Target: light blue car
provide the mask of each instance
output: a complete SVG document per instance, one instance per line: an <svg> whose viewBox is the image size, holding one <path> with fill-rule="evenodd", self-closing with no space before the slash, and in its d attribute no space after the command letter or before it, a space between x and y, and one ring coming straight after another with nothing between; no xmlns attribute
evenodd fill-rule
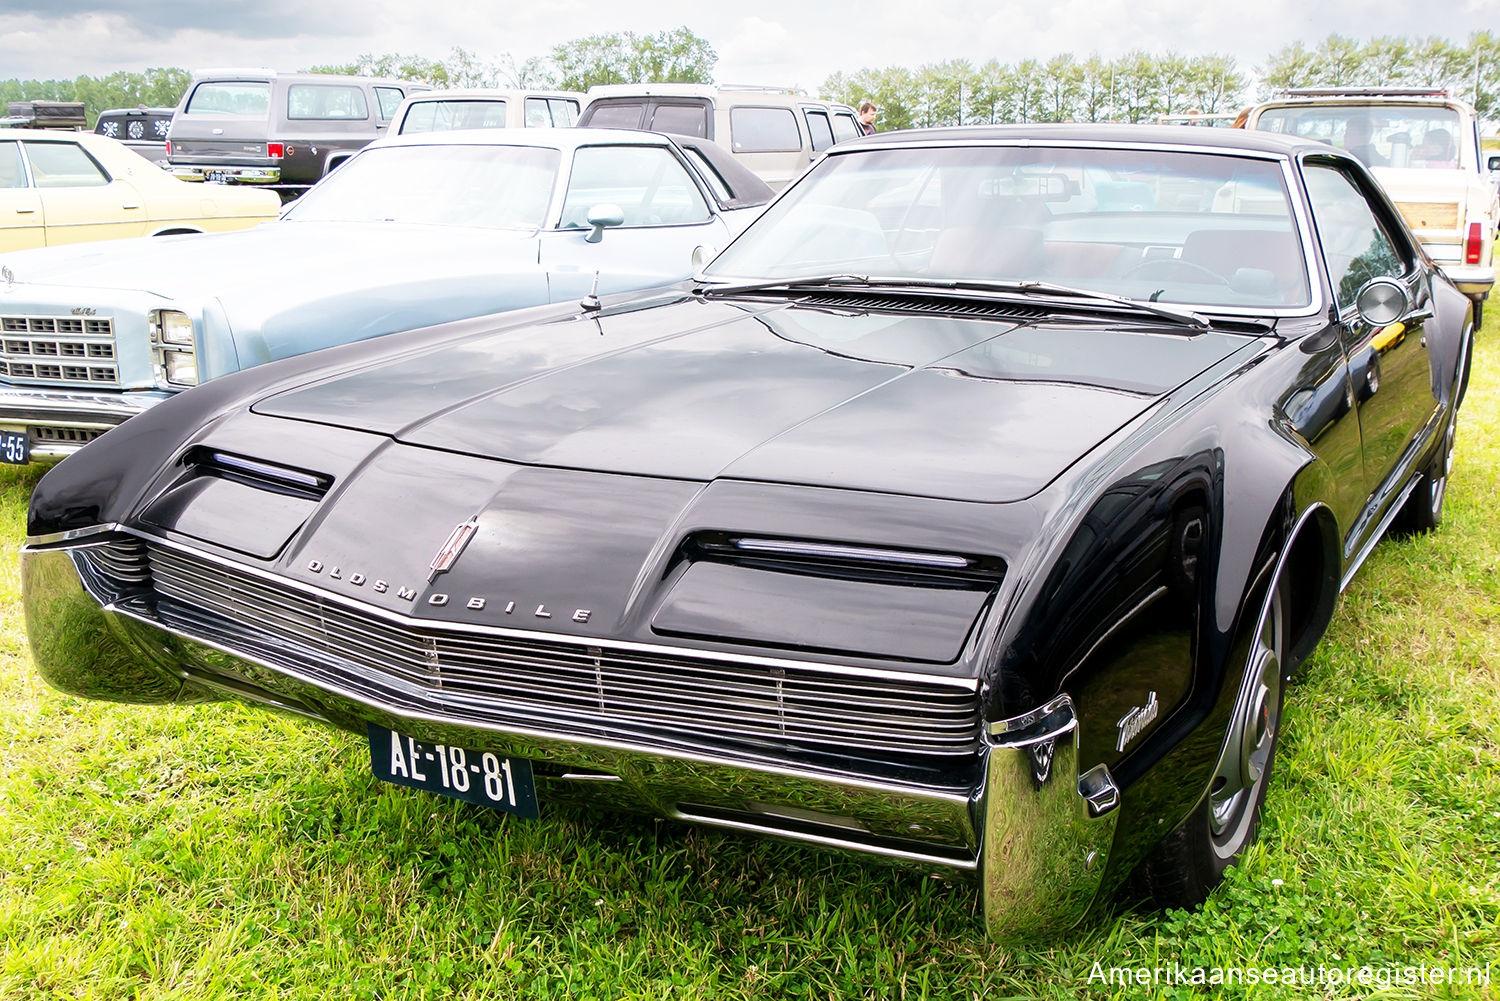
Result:
<svg viewBox="0 0 1500 1001"><path fill-rule="evenodd" d="M253 365L359 339L522 307L579 299L594 291L605 294L666 284L685 277L748 224L773 193L711 142L641 132L583 129L477 130L394 136L373 143L284 210L280 220L234 233L118 241L0 254L0 461L14 463L60 458L176 391Z"/></svg>

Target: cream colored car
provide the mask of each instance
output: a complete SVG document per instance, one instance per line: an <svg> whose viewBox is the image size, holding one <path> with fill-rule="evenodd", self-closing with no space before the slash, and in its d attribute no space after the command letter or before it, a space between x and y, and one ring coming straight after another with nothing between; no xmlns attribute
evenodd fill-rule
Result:
<svg viewBox="0 0 1500 1001"><path fill-rule="evenodd" d="M247 227L277 217L281 202L272 192L181 182L114 139L83 132L0 129L0 252L111 238L224 231Z"/></svg>
<svg viewBox="0 0 1500 1001"><path fill-rule="evenodd" d="M1344 149L1370 168L1424 248L1449 279L1474 302L1474 327L1480 326L1483 305L1495 281L1494 238L1500 223L1500 204L1495 175L1489 172L1481 156L1478 115L1473 107L1438 89L1350 88L1301 88L1249 109L1247 127L1316 139Z"/></svg>

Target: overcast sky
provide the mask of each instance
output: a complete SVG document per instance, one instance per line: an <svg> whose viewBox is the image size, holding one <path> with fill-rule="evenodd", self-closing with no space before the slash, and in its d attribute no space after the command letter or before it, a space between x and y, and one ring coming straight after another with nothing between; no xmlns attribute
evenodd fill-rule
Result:
<svg viewBox="0 0 1500 1001"><path fill-rule="evenodd" d="M443 59L458 45L488 61L508 52L518 60L547 53L554 44L592 33L628 30L646 34L683 25L710 42L720 56L715 75L719 82L794 85L813 90L833 72L965 58L977 63L1097 53L1109 59L1129 51L1232 54L1250 77L1268 55L1297 39L1311 46L1336 31L1364 41L1373 35L1440 36L1461 43L1475 30L1500 30L1500 0L1455 0L1441 4L1408 0L1269 0L1235 4L1201 0L1045 0L988 6L968 0L871 0L858 4L762 0L752 3L679 3L662 0L557 0L536 4L499 4L464 0L90 0L0 0L0 79L67 79L159 67L264 66L286 71L393 52Z"/></svg>

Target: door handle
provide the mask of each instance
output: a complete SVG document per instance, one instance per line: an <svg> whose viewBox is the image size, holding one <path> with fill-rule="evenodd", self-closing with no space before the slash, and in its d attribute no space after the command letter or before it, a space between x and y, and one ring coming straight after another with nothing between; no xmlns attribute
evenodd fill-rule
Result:
<svg viewBox="0 0 1500 1001"><path fill-rule="evenodd" d="M122 209L127 210L135 210L140 208L140 203L132 203L126 202L122 204Z"/></svg>
<svg viewBox="0 0 1500 1001"><path fill-rule="evenodd" d="M31 207L18 207L15 211L19 214L34 214L36 210Z"/></svg>

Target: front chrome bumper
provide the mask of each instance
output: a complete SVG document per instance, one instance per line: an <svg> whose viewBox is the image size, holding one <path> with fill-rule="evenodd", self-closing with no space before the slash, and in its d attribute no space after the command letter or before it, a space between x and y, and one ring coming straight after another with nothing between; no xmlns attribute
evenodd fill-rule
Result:
<svg viewBox="0 0 1500 1001"><path fill-rule="evenodd" d="M34 460L55 461L76 451L95 437L148 409L172 394L159 391L120 392L97 392L39 387L23 389L0 386L0 429L27 433L30 440L30 451Z"/></svg>
<svg viewBox="0 0 1500 1001"><path fill-rule="evenodd" d="M1066 695L1024 716L991 725L989 739L977 755L977 786L944 786L882 777L791 760L769 747L755 750L665 738L655 743L583 728L565 731L547 725L497 727L373 700L365 693L309 678L294 667L246 655L154 620L151 601L110 601L95 588L73 552L102 537L85 533L79 538L22 548L22 579L28 633L36 667L51 685L84 697L136 703L188 702L233 698L307 716L359 733L370 722L426 740L530 759L537 764L537 789L541 801L579 801L871 854L909 863L978 873L988 929L998 939L1020 939L1056 935L1082 920L1099 893L1113 836L1119 795L1102 768L1078 775L1078 719Z"/></svg>

